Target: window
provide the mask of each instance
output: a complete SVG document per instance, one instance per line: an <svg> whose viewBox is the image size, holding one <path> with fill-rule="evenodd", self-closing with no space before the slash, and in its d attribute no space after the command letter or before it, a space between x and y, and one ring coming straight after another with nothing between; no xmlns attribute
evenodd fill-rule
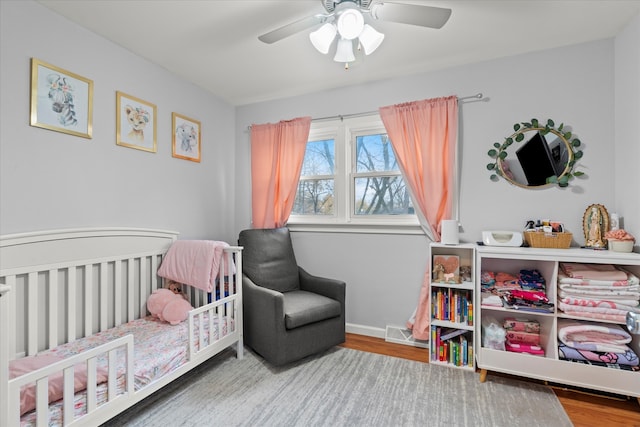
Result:
<svg viewBox="0 0 640 427"><path fill-rule="evenodd" d="M376 115L312 123L293 209L288 224L301 224L367 226L385 227L389 226L418 225L409 192L401 173L390 141L380 118Z"/></svg>

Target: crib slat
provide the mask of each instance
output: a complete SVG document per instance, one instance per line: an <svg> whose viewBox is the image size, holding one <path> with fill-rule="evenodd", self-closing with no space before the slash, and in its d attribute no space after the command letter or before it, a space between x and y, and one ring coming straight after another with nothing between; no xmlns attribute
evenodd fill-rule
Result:
<svg viewBox="0 0 640 427"><path fill-rule="evenodd" d="M38 292L38 272L32 272L28 274L27 282L28 300L28 342L27 355L35 355L38 350L38 324L39 318L38 301L40 300Z"/></svg>
<svg viewBox="0 0 640 427"><path fill-rule="evenodd" d="M116 260L114 263L114 326L119 326L122 322L122 311L121 307L122 295L122 279L121 274L122 260Z"/></svg>
<svg viewBox="0 0 640 427"><path fill-rule="evenodd" d="M5 276L5 284L11 288L10 292L6 293L1 297L6 303L3 307L6 308L6 317L3 317L3 320L6 320L6 325L13 325L13 327L3 328L3 332L6 333L7 338L6 343L7 343L6 354L10 359L14 359L16 357L17 347L16 338L17 340L17 327L14 322L16 318L16 300L17 296L16 277L15 275Z"/></svg>
<svg viewBox="0 0 640 427"><path fill-rule="evenodd" d="M85 299L84 304L85 309L84 313L85 317L85 325L84 336L89 336L93 334L93 272L92 265L84 265L84 283L83 283L85 295Z"/></svg>
<svg viewBox="0 0 640 427"><path fill-rule="evenodd" d="M68 267L67 288L67 320L68 324L67 335L67 341L71 342L75 341L76 337L77 310L76 305L76 294L77 290L76 281L76 267Z"/></svg>
<svg viewBox="0 0 640 427"><path fill-rule="evenodd" d="M108 356L109 363L108 376L108 400L110 401L114 399L116 395L117 365L117 355L116 350L110 350Z"/></svg>
<svg viewBox="0 0 640 427"><path fill-rule="evenodd" d="M108 293L107 264L104 262L99 264L100 280L99 284L100 288L99 314L100 316L100 331L108 330Z"/></svg>
<svg viewBox="0 0 640 427"><path fill-rule="evenodd" d="M149 274L149 257L140 257L140 278L139 276L141 293L140 298L140 308L139 317L142 318L146 315L146 304L147 298L149 294ZM155 277L154 273L151 278ZM152 285L153 287L153 280L151 280Z"/></svg>
<svg viewBox="0 0 640 427"><path fill-rule="evenodd" d="M128 293L129 297L127 303L128 310L128 314L127 321L132 321L135 317L135 308L134 304L135 298L134 273L134 259L130 257L127 261L127 281L126 285L128 289Z"/></svg>
<svg viewBox="0 0 640 427"><path fill-rule="evenodd" d="M49 411L48 410L48 376L36 381L36 420L38 426L47 426L48 424Z"/></svg>
<svg viewBox="0 0 640 427"><path fill-rule="evenodd" d="M69 424L73 421L74 417L74 372L73 368L66 368L63 372L63 399L63 420L65 425ZM88 384L92 384L89 381Z"/></svg>
<svg viewBox="0 0 640 427"><path fill-rule="evenodd" d="M97 384L96 386L97 379L96 366L97 366L95 357L87 359L87 412L89 413L94 410L97 406ZM109 394L111 394L111 390L109 390Z"/></svg>
<svg viewBox="0 0 640 427"><path fill-rule="evenodd" d="M158 277L156 274L152 274L151 279L151 290L154 290L160 287L163 287L161 286L163 285L158 283ZM150 271L155 273L158 269L158 260L156 256L152 256L150 259L151 264L151 268ZM148 294L146 295L147 299L150 294L148 290L147 289Z"/></svg>
<svg viewBox="0 0 640 427"><path fill-rule="evenodd" d="M58 325L59 320L58 315L59 294L58 277L58 269L52 269L48 271L49 281L49 327L48 348L55 348L58 344L58 332L59 328Z"/></svg>

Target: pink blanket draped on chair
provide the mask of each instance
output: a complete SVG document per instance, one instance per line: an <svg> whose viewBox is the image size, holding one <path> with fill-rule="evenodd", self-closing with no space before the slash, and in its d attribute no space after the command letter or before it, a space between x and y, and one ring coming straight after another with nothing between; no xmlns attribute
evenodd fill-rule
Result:
<svg viewBox="0 0 640 427"><path fill-rule="evenodd" d="M219 272L224 248L229 246L226 242L206 240L177 240L170 247L158 271L159 276L198 288L207 292L212 292ZM224 265L226 274L234 274L235 265Z"/></svg>

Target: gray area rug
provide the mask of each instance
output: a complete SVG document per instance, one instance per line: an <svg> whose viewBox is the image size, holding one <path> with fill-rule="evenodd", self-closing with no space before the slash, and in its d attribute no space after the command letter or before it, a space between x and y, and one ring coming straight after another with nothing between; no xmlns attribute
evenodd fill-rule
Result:
<svg viewBox="0 0 640 427"><path fill-rule="evenodd" d="M105 426L315 426L479 426L496 427L573 426L552 390L542 385L489 375L486 383L480 383L478 374L466 371L337 347L329 351L280 368L273 368L252 352L246 350L244 360L236 360L235 351L227 350L110 421Z"/></svg>

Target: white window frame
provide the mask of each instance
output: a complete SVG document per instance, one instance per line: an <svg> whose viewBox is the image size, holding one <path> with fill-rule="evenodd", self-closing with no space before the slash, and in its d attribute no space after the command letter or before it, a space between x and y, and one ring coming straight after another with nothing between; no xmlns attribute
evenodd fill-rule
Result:
<svg viewBox="0 0 640 427"><path fill-rule="evenodd" d="M355 173L355 140L357 136L386 133L383 123L378 114L312 122L308 141L315 141L329 139L334 139L335 164L334 177L334 215L290 215L287 225L292 231L316 231L381 233L402 234L423 234L416 214L408 215L354 215L355 200L353 195L355 178L363 175ZM390 173L383 172L379 174L387 177ZM364 174L372 177L376 172Z"/></svg>

